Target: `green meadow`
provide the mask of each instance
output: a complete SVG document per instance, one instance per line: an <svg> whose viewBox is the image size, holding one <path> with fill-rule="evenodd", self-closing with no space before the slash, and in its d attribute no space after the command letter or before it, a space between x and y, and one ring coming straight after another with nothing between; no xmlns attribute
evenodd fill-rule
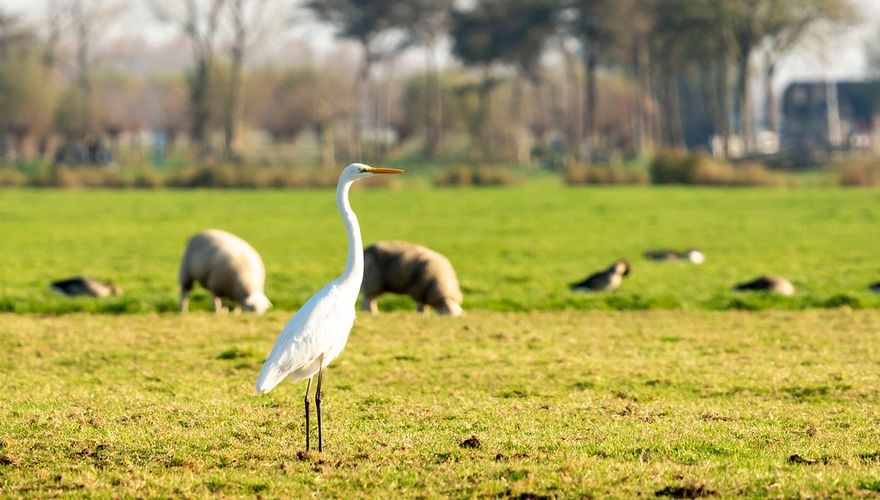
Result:
<svg viewBox="0 0 880 500"><path fill-rule="evenodd" d="M880 311L814 310L801 311L561 311L514 313L475 311L457 319L401 312L359 317L343 355L324 373L325 453L303 454L303 384L283 383L267 395L256 395L252 387L263 359L289 314L278 310L267 315L159 314L109 315L0 315L0 497L237 497L298 498L313 496L341 498L472 497L539 498L740 496L786 498L848 498L880 494Z"/></svg>
<svg viewBox="0 0 880 500"><path fill-rule="evenodd" d="M455 266L465 294L465 310L520 311L586 309L796 309L833 307L880 308L880 296L866 287L880 279L880 190L850 189L573 188L542 181L511 188L358 190L351 194L366 244L381 239L398 239L422 243L447 255ZM316 289L340 273L346 254L346 239L331 190L273 191L28 191L0 190L0 312L169 312L177 309L177 269L187 237L205 228L224 228L246 239L261 253L267 268L267 294L280 311L298 308ZM65 298L48 290L50 281L80 274L112 280L125 290L125 296L100 301ZM619 290L608 294L585 295L569 293L568 284L606 267L617 258L629 259L633 270ZM789 278L800 292L793 298L730 292L732 285L762 274L778 274ZM708 259L701 265L649 262L640 256L645 249L699 247ZM384 310L413 309L407 298L389 297L379 303ZM204 291L193 298L195 310L211 307Z"/></svg>
<svg viewBox="0 0 880 500"><path fill-rule="evenodd" d="M284 383L267 395L255 395L253 385L263 360L291 313L343 268L347 245L332 191L0 191L0 497L282 497L479 497L542 498L659 496L848 497L880 496L880 295L866 288L880 279L880 191L831 189L569 188L544 180L502 189L437 189L417 185L397 190L355 190L351 196L366 242L392 238L419 242L448 255L455 266L464 291L466 315L460 319L416 314L408 297L385 297L378 316L359 315L344 354L328 369L325 382L325 453L303 453L302 384ZM177 266L188 236L213 226L245 237L262 255L267 267L267 294L276 305L268 315L213 315L205 291L195 293L191 315L177 315ZM105 299L67 298L47 290L51 280L80 274L112 280L126 290L123 297ZM619 258L629 259L633 272L614 293L572 294L567 285ZM762 274L786 275L800 291L791 298L730 292L732 284ZM640 256L645 249L700 247L708 260L703 264L649 262Z"/></svg>

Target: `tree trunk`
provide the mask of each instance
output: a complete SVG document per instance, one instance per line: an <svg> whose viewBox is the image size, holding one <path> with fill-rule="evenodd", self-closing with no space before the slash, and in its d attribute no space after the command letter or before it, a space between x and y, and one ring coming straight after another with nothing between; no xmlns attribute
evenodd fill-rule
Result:
<svg viewBox="0 0 880 500"><path fill-rule="evenodd" d="M718 104L721 116L721 127L720 131L722 139L724 158L729 157L731 152L730 147L730 138L731 134L730 121L731 108L730 104L729 71L728 61L722 57L718 67L718 76L716 84Z"/></svg>
<svg viewBox="0 0 880 500"><path fill-rule="evenodd" d="M700 69L700 76L702 91L708 112L712 125L713 136L722 141L722 155L726 157L726 144L723 132L724 115L721 109L718 87L718 73L717 62L713 59L708 59L698 64ZM713 153L718 153L715 149L711 148L712 144L709 145Z"/></svg>
<svg viewBox="0 0 880 500"><path fill-rule="evenodd" d="M443 118L442 113L442 99L439 82L439 75L436 60L436 56L433 43L429 43L426 48L426 151L429 158L434 159L439 158L442 153Z"/></svg>
<svg viewBox="0 0 880 500"><path fill-rule="evenodd" d="M227 160L237 162L241 161L236 142L237 138L238 125L241 114L241 93L245 52L244 39L238 37L231 51L231 59L230 80L227 98L224 128L224 155Z"/></svg>
<svg viewBox="0 0 880 500"><path fill-rule="evenodd" d="M750 87L749 83L750 71L749 58L747 51L738 59L738 68L736 89L736 102L738 103L739 121L738 132L741 138L744 148L744 153L747 155L753 151L754 137L752 120Z"/></svg>
<svg viewBox="0 0 880 500"><path fill-rule="evenodd" d="M356 156L360 158L364 155L363 133L364 127L368 122L371 104L370 101L370 76L372 72L372 53L367 40L361 40L361 43L364 55L364 59L358 72L358 80L357 84L359 103L359 115L353 125L353 131L354 139L353 150Z"/></svg>
<svg viewBox="0 0 880 500"><path fill-rule="evenodd" d="M566 132L568 143L568 155L572 156L576 161L583 161L585 149L583 145L584 140L583 125L585 121L584 116L580 77L575 59L562 43L560 48L563 56L567 80L564 86L566 94L563 104L568 112L565 116L567 125Z"/></svg>
<svg viewBox="0 0 880 500"><path fill-rule="evenodd" d="M331 169L336 167L335 141L333 131L333 127L331 123L319 122L316 126L317 135L318 135L321 146L321 152L322 166L326 169Z"/></svg>
<svg viewBox="0 0 880 500"><path fill-rule="evenodd" d="M83 0L78 0L72 5L74 19L76 24L77 38L76 60L77 68L77 85L81 93L80 97L83 114L82 113L81 133L87 134L91 133L95 125L92 113L93 109L91 105L92 91L91 72L89 66L89 22L83 9Z"/></svg>
<svg viewBox="0 0 880 500"><path fill-rule="evenodd" d="M586 122L585 127L587 135L587 144L591 151L595 145L599 137L598 120L598 105L596 75L596 71L598 62L595 51L587 51L585 62L585 82L586 86L585 90L586 102Z"/></svg>
<svg viewBox="0 0 880 500"><path fill-rule="evenodd" d="M766 88L765 90L766 94L765 113L768 130L778 134L778 115L777 104L774 86L774 82L776 67L776 61L768 61L766 67L765 82Z"/></svg>
<svg viewBox="0 0 880 500"><path fill-rule="evenodd" d="M645 38L641 36L635 45L634 62L637 84L637 131L635 135L637 143L636 148L640 156L650 155L654 147L654 133L652 125L651 110L652 94L651 90L652 86L650 55Z"/></svg>
<svg viewBox="0 0 880 500"><path fill-rule="evenodd" d="M203 55L197 59L195 71L190 80L190 97L191 117L192 121L191 126L191 139L197 151L199 158L201 158L208 152L207 135L207 124L209 117L209 104L208 99L209 89L210 63L207 56Z"/></svg>
<svg viewBox="0 0 880 500"><path fill-rule="evenodd" d="M677 73L675 69L670 63L664 66L663 90L664 96L664 112L666 123L665 132L665 143L670 147L680 149L685 149L685 144L683 134L680 107L679 94L677 86Z"/></svg>

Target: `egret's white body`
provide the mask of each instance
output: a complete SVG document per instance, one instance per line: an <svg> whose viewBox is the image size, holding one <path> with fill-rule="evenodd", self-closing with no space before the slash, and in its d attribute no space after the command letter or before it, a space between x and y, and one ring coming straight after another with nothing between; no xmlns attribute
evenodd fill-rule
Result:
<svg viewBox="0 0 880 500"><path fill-rule="evenodd" d="M336 195L338 208L345 224L348 236L348 255L345 269L339 277L326 285L300 308L284 327L263 366L256 383L256 390L260 393L268 392L288 376L294 381L309 379L309 386L313 376L319 374L316 402L318 407L319 437L319 450L321 449L320 430L320 394L322 369L331 363L344 348L355 319L355 305L363 277L364 263L363 247L358 220L348 200L351 185L358 179L376 174L404 173L404 170L375 168L356 163L347 166L340 177ZM308 387L305 402L306 406L307 448L308 450Z"/></svg>

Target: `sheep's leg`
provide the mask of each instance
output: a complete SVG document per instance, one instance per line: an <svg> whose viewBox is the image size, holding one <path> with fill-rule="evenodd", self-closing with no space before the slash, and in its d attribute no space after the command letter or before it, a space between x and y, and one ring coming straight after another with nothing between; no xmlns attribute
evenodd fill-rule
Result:
<svg viewBox="0 0 880 500"><path fill-rule="evenodd" d="M310 403L309 398L309 394L312 381L312 376L308 380L307 387L304 398L305 412L305 448L308 452L310 448L310 440L309 409Z"/></svg>
<svg viewBox="0 0 880 500"><path fill-rule="evenodd" d="M425 314L426 312L426 306L425 304L420 302L420 303L417 304L417 311L420 313Z"/></svg>
<svg viewBox="0 0 880 500"><path fill-rule="evenodd" d="M222 299L219 296L215 295L213 297L214 312L218 314L221 314L225 312L225 310Z"/></svg>
<svg viewBox="0 0 880 500"><path fill-rule="evenodd" d="M316 408L318 427L318 452L323 452L322 423L321 400L322 381L323 375L323 366L319 370L315 400L316 402ZM321 361L322 364L323 355Z"/></svg>
<svg viewBox="0 0 880 500"><path fill-rule="evenodd" d="M191 291L193 286L192 281L190 281L182 278L181 282L180 301L180 312L184 313L188 312L189 300L189 296L188 296Z"/></svg>
<svg viewBox="0 0 880 500"><path fill-rule="evenodd" d="M362 298L361 305L361 310L365 312L369 312L373 314L378 314L379 312L377 305L377 301L375 297L366 295Z"/></svg>

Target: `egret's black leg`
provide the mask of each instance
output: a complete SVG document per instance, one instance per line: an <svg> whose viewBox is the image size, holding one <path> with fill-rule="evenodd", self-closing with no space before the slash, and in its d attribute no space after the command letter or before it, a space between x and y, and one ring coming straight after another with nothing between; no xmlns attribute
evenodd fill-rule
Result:
<svg viewBox="0 0 880 500"><path fill-rule="evenodd" d="M310 448L310 436L309 413L309 409L310 403L309 398L309 394L312 378L309 378L304 398L305 410L305 439L306 443L305 448L308 452Z"/></svg>
<svg viewBox="0 0 880 500"><path fill-rule="evenodd" d="M323 366L319 370L316 393L315 399L316 403L317 416L318 424L318 451L323 452L322 425L321 400L322 381L323 375Z"/></svg>

